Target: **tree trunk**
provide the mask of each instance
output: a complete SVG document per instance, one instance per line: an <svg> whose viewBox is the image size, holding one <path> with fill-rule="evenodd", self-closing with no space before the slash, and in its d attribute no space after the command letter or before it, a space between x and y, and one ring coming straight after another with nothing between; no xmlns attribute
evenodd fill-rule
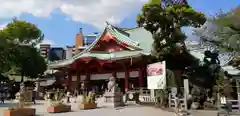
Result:
<svg viewBox="0 0 240 116"><path fill-rule="evenodd" d="M21 83L24 82L24 71L22 69L21 74Z"/></svg>

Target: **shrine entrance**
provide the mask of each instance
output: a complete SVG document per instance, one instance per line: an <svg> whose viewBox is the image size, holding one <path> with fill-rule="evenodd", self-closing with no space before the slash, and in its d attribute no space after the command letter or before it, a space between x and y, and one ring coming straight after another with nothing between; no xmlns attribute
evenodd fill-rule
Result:
<svg viewBox="0 0 240 116"><path fill-rule="evenodd" d="M133 90L134 89L139 88L139 86L138 79L136 78L130 78L129 81L129 90Z"/></svg>

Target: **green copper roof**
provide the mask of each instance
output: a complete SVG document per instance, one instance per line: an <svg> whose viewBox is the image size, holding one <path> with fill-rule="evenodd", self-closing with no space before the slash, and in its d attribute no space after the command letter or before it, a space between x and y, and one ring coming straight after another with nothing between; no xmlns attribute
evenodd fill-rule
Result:
<svg viewBox="0 0 240 116"><path fill-rule="evenodd" d="M142 27L136 27L138 28L129 29L125 31L128 32L130 34L129 38L133 41L137 41L139 43L139 47L141 48L143 52L150 54L152 50L152 45L154 41L151 33Z"/></svg>
<svg viewBox="0 0 240 116"><path fill-rule="evenodd" d="M91 50L97 43L103 35L107 32L108 32L114 36L118 41L125 43L135 48L136 51L136 49L138 50L142 50L139 45L139 43L129 38L127 35L123 34L121 33L123 32L119 32L118 29L114 29L116 28L111 25L108 25L100 36L89 46L82 52L73 56L73 59L78 59L80 55L81 57L81 55L86 52L90 52Z"/></svg>
<svg viewBox="0 0 240 116"><path fill-rule="evenodd" d="M82 58L86 58L90 57L95 58L102 60L119 60L127 58L131 58L138 57L144 55L148 55L150 54L146 54L141 51L137 50L139 51L122 51L118 52L106 53L107 52L99 53L100 52L94 53L86 52L81 54L78 58L78 59ZM55 64L50 64L49 67L52 68L61 67L65 66L74 62L74 59L70 59L68 60L64 60L66 61L59 62Z"/></svg>
<svg viewBox="0 0 240 116"><path fill-rule="evenodd" d="M87 52L82 54L79 58L85 58L90 57L97 58L103 60L120 60L118 59L129 57L129 58L132 57L143 55L147 55L145 54L140 51L122 51L120 52L104 53L100 53L96 52L98 53L93 53Z"/></svg>
<svg viewBox="0 0 240 116"><path fill-rule="evenodd" d="M119 40L121 42L126 43L136 48L141 49L139 46L139 43L131 39L127 36L118 31L116 31L118 30L111 26L108 26L107 29L108 32L117 38L117 40Z"/></svg>

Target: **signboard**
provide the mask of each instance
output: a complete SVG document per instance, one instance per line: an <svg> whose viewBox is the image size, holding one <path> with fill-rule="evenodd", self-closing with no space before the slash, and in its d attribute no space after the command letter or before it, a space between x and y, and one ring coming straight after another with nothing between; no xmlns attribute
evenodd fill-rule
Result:
<svg viewBox="0 0 240 116"><path fill-rule="evenodd" d="M147 75L148 73L147 79L148 89L165 89L166 87L166 65L164 60L163 62L159 62L151 64L150 63L147 67Z"/></svg>

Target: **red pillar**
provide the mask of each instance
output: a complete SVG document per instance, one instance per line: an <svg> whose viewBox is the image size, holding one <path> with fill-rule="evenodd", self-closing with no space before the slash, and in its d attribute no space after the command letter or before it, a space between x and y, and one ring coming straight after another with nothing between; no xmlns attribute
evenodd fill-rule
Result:
<svg viewBox="0 0 240 116"><path fill-rule="evenodd" d="M113 73L112 71L112 76L116 78L116 79L117 84L119 80L118 80L117 76L117 72L115 70Z"/></svg>
<svg viewBox="0 0 240 116"><path fill-rule="evenodd" d="M141 67L139 70L139 75L138 80L139 84L139 88L142 87L143 87L143 71Z"/></svg>
<svg viewBox="0 0 240 116"><path fill-rule="evenodd" d="M67 82L68 80L67 85L67 89L71 91L72 87L71 89L72 85L72 72L70 71L68 71L68 75Z"/></svg>
<svg viewBox="0 0 240 116"><path fill-rule="evenodd" d="M80 72L77 72L77 85L76 89L80 89L80 80L81 82Z"/></svg>
<svg viewBox="0 0 240 116"><path fill-rule="evenodd" d="M90 73L88 73L87 72L85 81L86 87L89 91L90 87L90 83L91 85L90 81L90 77L91 77Z"/></svg>
<svg viewBox="0 0 240 116"><path fill-rule="evenodd" d="M113 73L112 71L112 76L117 78L117 72L115 70Z"/></svg>
<svg viewBox="0 0 240 116"><path fill-rule="evenodd" d="M125 91L126 93L129 89L129 71L127 69L125 72L125 79L124 77L125 81Z"/></svg>

